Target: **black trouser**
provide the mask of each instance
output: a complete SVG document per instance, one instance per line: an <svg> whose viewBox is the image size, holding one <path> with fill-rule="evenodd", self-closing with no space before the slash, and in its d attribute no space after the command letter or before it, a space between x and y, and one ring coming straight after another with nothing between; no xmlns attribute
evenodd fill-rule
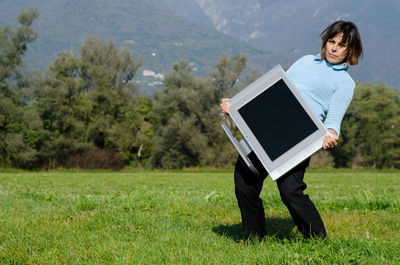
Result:
<svg viewBox="0 0 400 265"><path fill-rule="evenodd" d="M321 218L317 210L307 194L306 196L303 192L307 186L303 181L305 171L309 164L310 158L308 158L277 180L277 185L283 202L286 206L299 230L306 238L316 236L324 238L326 234L325 228ZM235 182L235 192L241 213L243 226L246 237L253 235L261 237L266 236L266 225L264 209L262 201L259 196L263 185L263 182L268 173L262 168L260 164L255 165L259 172L262 172L260 177L250 171L240 156L236 164L234 176Z"/></svg>

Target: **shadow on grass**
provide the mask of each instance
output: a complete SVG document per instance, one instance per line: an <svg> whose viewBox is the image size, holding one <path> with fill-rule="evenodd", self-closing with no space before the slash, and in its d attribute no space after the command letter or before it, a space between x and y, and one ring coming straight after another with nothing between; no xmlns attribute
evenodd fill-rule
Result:
<svg viewBox="0 0 400 265"><path fill-rule="evenodd" d="M293 237L292 230L295 225L291 218L281 218L271 217L266 219L267 237L274 237L279 240L289 239ZM212 231L217 234L227 237L237 242L244 240L244 236L242 223L231 225L220 225L213 228Z"/></svg>

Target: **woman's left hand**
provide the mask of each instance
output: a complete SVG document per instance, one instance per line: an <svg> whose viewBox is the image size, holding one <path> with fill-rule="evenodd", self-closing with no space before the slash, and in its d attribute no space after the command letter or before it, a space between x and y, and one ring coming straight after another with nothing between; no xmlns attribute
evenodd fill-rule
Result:
<svg viewBox="0 0 400 265"><path fill-rule="evenodd" d="M324 149L328 148L332 148L336 146L337 145L338 137L338 136L335 130L331 129L328 129L328 130L330 134L326 134L323 141L323 147Z"/></svg>
<svg viewBox="0 0 400 265"><path fill-rule="evenodd" d="M228 114L229 112L230 107L229 98L222 98L221 101L220 108L223 113Z"/></svg>

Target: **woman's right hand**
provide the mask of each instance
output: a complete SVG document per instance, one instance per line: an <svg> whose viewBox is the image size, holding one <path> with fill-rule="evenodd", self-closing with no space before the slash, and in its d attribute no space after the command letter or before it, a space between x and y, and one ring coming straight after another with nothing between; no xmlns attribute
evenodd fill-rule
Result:
<svg viewBox="0 0 400 265"><path fill-rule="evenodd" d="M223 113L227 114L229 113L230 103L228 102L229 100L229 98L222 98L221 101L220 108Z"/></svg>
<svg viewBox="0 0 400 265"><path fill-rule="evenodd" d="M338 137L337 133L334 129L328 128L328 130L329 134L325 135L323 142L323 147L324 149L331 148L335 148L333 147L337 146Z"/></svg>

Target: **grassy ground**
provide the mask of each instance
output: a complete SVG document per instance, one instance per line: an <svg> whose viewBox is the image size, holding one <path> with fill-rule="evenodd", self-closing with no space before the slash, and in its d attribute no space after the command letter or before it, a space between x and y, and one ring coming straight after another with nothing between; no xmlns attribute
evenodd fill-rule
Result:
<svg viewBox="0 0 400 265"><path fill-rule="evenodd" d="M232 171L196 172L47 172L28 172L3 170L0 174L0 264L400 264L400 171L346 170L320 170L312 169L306 174L307 192L320 211L328 232L328 240L304 240L296 229L286 209L280 200L275 183L267 178L262 193L266 214L269 237L261 242L247 242L242 240L242 229L239 211L234 194Z"/></svg>

